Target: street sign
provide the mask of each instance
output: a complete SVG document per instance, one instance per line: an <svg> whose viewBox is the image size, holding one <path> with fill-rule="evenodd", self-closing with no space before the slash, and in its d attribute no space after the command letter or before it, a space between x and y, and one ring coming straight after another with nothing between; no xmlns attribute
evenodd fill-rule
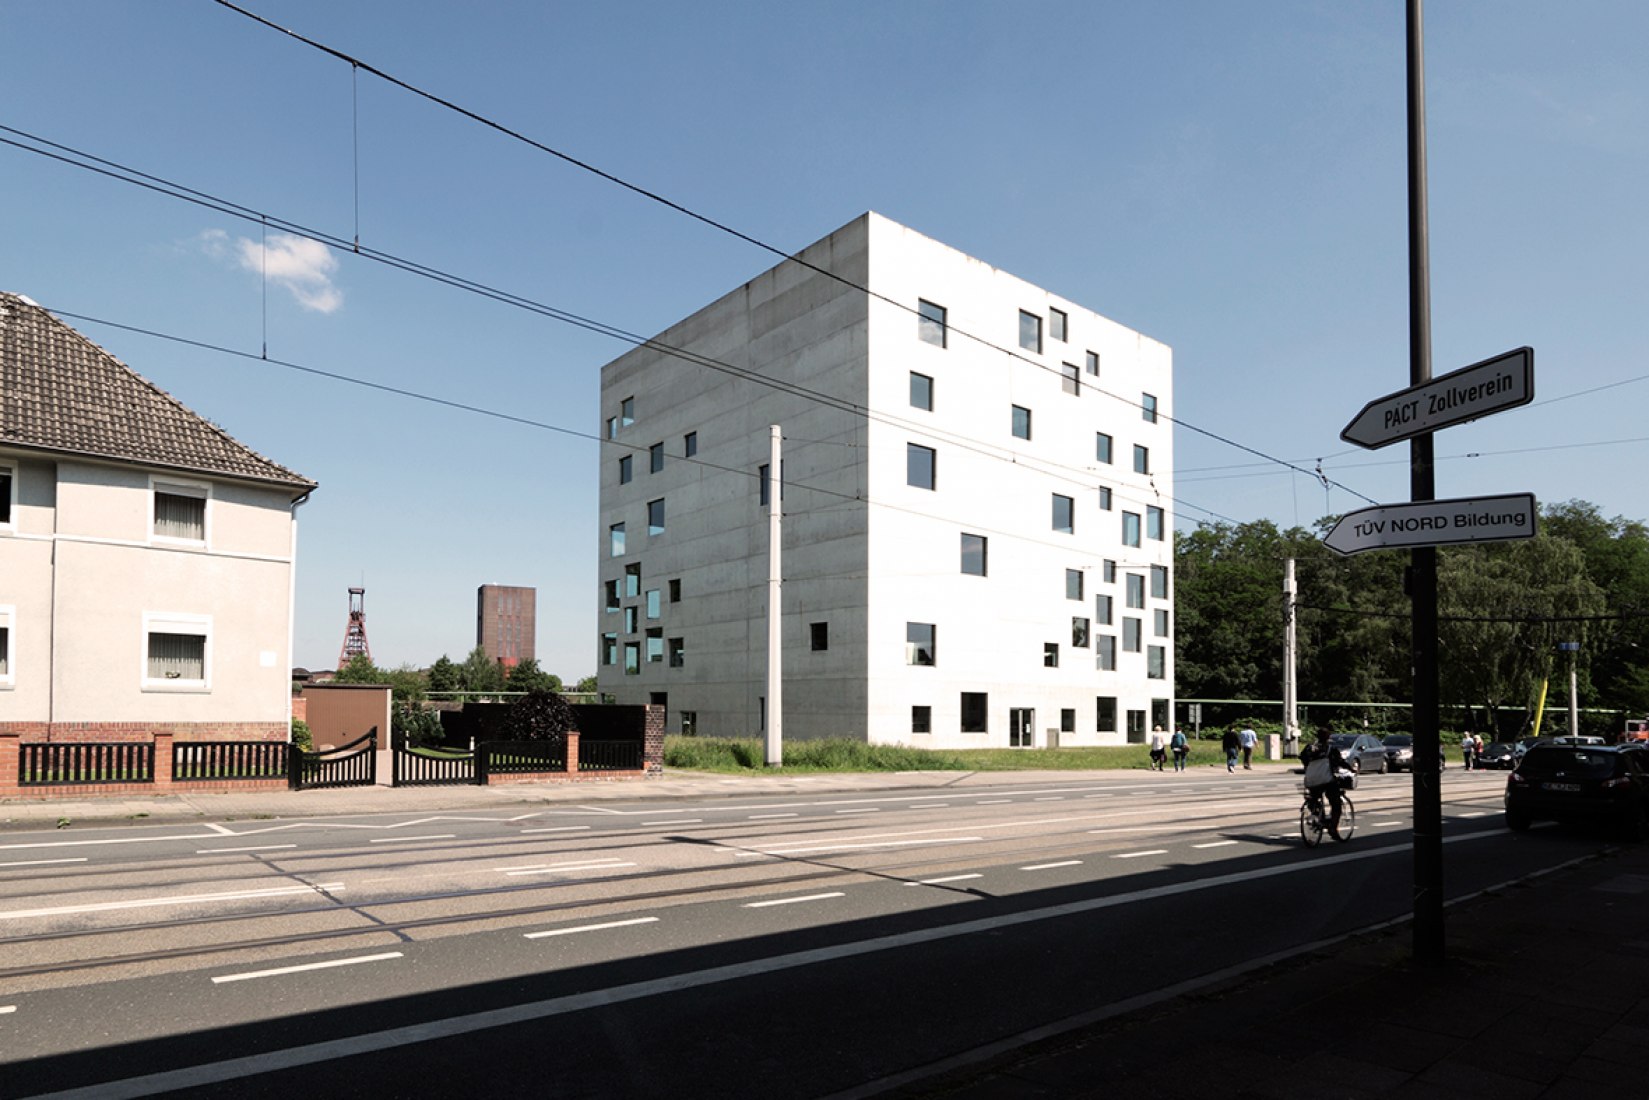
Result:
<svg viewBox="0 0 1649 1100"><path fill-rule="evenodd" d="M1491 497L1451 499L1380 506L1345 514L1324 539L1326 547L1346 556L1370 550L1521 539L1535 536L1536 504L1532 493L1522 493Z"/></svg>
<svg viewBox="0 0 1649 1100"><path fill-rule="evenodd" d="M1525 346L1398 392L1370 401L1351 421L1340 434L1343 440L1371 450L1531 402L1534 395L1533 350Z"/></svg>

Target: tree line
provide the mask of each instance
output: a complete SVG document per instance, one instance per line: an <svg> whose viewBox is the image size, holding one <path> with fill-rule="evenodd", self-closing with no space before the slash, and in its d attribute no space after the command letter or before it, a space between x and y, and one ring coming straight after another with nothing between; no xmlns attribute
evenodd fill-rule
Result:
<svg viewBox="0 0 1649 1100"><path fill-rule="evenodd" d="M1444 728L1472 728L1486 736L1514 737L1529 729L1544 688L1547 733L1568 707L1570 654L1557 644L1574 642L1580 707L1608 709L1608 714L1582 713L1589 732L1617 732L1622 715L1649 716L1649 528L1636 519L1605 519L1594 504L1572 501L1544 507L1535 539L1439 549L1439 679ZM1282 590L1286 558L1296 562L1298 698L1366 703L1407 703L1412 687L1410 602L1404 587L1409 554L1381 550L1343 558L1326 549L1321 540L1337 517L1328 517L1311 529L1280 529L1270 521L1210 525L1175 537L1176 691L1180 699L1273 700L1282 698L1285 599ZM1406 709L1339 707L1323 718L1407 728ZM1267 707L1236 707L1214 722L1267 713Z"/></svg>

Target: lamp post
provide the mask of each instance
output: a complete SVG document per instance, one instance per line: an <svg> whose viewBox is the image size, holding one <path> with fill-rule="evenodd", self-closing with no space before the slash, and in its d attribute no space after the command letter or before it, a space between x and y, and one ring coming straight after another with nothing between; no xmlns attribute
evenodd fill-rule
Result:
<svg viewBox="0 0 1649 1100"><path fill-rule="evenodd" d="M1557 647L1560 652L1567 652L1569 656L1569 697L1568 701L1569 719L1569 735L1575 737L1579 736L1578 721L1577 665L1577 655L1580 648L1580 642L1560 642Z"/></svg>

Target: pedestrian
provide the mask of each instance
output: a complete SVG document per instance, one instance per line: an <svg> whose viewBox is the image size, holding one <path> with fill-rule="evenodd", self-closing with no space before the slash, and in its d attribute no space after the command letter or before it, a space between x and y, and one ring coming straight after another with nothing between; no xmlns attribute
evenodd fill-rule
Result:
<svg viewBox="0 0 1649 1100"><path fill-rule="evenodd" d="M1472 733L1468 732L1463 735L1461 743L1464 768L1469 771L1473 769L1475 744Z"/></svg>
<svg viewBox="0 0 1649 1100"><path fill-rule="evenodd" d="M1150 753L1151 767L1159 772L1163 771L1166 758L1166 738L1160 725L1154 728L1150 740Z"/></svg>
<svg viewBox="0 0 1649 1100"><path fill-rule="evenodd" d="M1225 753L1228 773L1234 773L1236 766L1241 745L1241 739L1234 725L1227 728L1222 737L1222 747Z"/></svg>
<svg viewBox="0 0 1649 1100"><path fill-rule="evenodd" d="M1484 749L1484 742L1480 734L1473 736L1473 767L1478 770L1483 769L1482 756Z"/></svg>
<svg viewBox="0 0 1649 1100"><path fill-rule="evenodd" d="M1244 727L1239 733L1242 761L1242 765L1245 770L1251 770L1251 762L1254 749L1257 743L1257 733L1251 728Z"/></svg>
<svg viewBox="0 0 1649 1100"><path fill-rule="evenodd" d="M1176 729L1172 735L1170 743L1175 771L1180 772L1186 770L1189 750L1189 743L1183 732Z"/></svg>

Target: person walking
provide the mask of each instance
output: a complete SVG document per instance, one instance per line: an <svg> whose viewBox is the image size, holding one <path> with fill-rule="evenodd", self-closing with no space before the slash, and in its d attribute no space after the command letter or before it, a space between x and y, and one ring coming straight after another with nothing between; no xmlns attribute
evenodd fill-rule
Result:
<svg viewBox="0 0 1649 1100"><path fill-rule="evenodd" d="M1252 770L1251 762L1254 749L1257 743L1257 733L1251 728L1245 727L1239 733L1239 738L1241 750L1242 765L1245 770Z"/></svg>
<svg viewBox="0 0 1649 1100"><path fill-rule="evenodd" d="M1166 737L1160 725L1154 728L1150 738L1150 754L1151 768L1160 772L1165 770L1164 766L1166 761Z"/></svg>
<svg viewBox="0 0 1649 1100"><path fill-rule="evenodd" d="M1170 746L1173 757L1173 762L1176 772L1186 771L1189 748L1189 743L1183 732L1176 729L1170 739Z"/></svg>
<svg viewBox="0 0 1649 1100"><path fill-rule="evenodd" d="M1480 734L1475 734L1473 737L1473 765L1474 769L1479 770L1483 769L1482 757L1484 749L1484 742Z"/></svg>
<svg viewBox="0 0 1649 1100"><path fill-rule="evenodd" d="M1463 735L1461 743L1464 769L1468 771L1472 770L1474 765L1475 746L1473 735L1468 732Z"/></svg>
<svg viewBox="0 0 1649 1100"><path fill-rule="evenodd" d="M1234 773L1236 767L1241 744L1241 740L1235 726L1230 726L1224 733L1222 739L1222 747L1225 753L1228 773Z"/></svg>

